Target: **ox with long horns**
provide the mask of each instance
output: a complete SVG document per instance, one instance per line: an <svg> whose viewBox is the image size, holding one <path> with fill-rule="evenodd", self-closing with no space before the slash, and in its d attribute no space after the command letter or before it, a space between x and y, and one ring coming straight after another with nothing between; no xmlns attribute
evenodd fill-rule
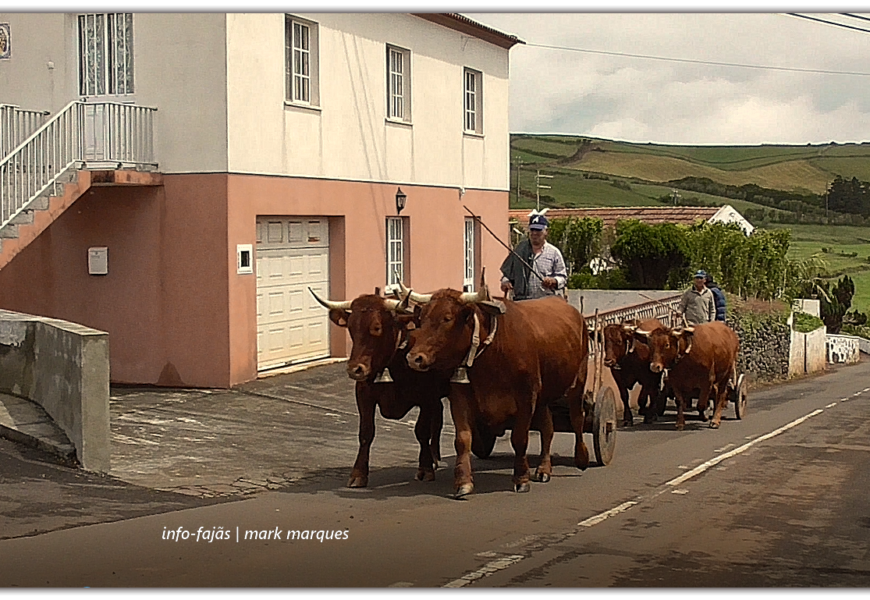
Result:
<svg viewBox="0 0 870 600"><path fill-rule="evenodd" d="M518 302L491 298L482 275L479 291L474 293L443 289L431 294L411 294L419 320L414 344L407 356L408 365L419 371L464 369L469 383L464 383L460 374L452 380L449 399L456 435L455 440L456 460L454 485L456 497L462 497L474 491L470 455L474 423L484 423L493 431L504 430L506 422L512 424L511 442L515 452L513 479L515 492L529 491L530 474L527 453L529 431L533 425L541 432L541 462L535 473L535 480L547 482L552 474L550 447L554 432L549 403L567 395L572 427L576 435L574 464L584 470L589 464L589 455L583 439L584 415L583 395L587 378L588 332L582 315L561 297L554 296Z"/></svg>
<svg viewBox="0 0 870 600"><path fill-rule="evenodd" d="M435 477L435 470L440 460L440 436L443 424L443 399L449 392L449 372L418 373L409 368L406 357L410 344L409 327L414 315L406 314L407 302L381 297L379 293L362 295L352 301L336 302L322 299L309 288L316 300L329 310L330 320L337 325L348 328L353 344L347 367L348 376L356 382L355 392L359 418L359 450L347 487L366 487L368 482L370 450L375 434L374 414L377 406L385 419L400 420L415 406L421 408L415 427L415 434L420 446L417 480L432 481Z"/></svg>
<svg viewBox="0 0 870 600"><path fill-rule="evenodd" d="M681 431L685 425L684 412L694 390L699 389L698 409L702 420L706 420L705 412L712 391L716 396L715 414L710 422L710 427L719 428L722 413L728 401L728 379L736 377L736 364L739 348L739 339L735 332L723 322L715 321L686 328L660 329L649 331L638 328L633 334L640 340L648 344L651 352L650 369L657 374L668 368L668 381L675 395L678 412L676 428Z"/></svg>
<svg viewBox="0 0 870 600"><path fill-rule="evenodd" d="M623 426L633 426L633 417L629 401L629 390L639 383L641 388L638 400L639 412L644 414L644 423L652 422L657 416L657 400L663 374L650 371L650 350L646 343L638 340L634 337L634 331L639 328L645 331L651 331L667 328L657 319L648 319L640 322L634 321L606 325L603 330L604 346L604 365L610 369L623 403Z"/></svg>

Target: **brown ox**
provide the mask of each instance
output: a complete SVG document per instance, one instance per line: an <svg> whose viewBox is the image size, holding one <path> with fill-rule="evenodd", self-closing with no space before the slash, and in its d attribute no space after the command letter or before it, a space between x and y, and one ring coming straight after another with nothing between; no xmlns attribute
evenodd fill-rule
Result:
<svg viewBox="0 0 870 600"><path fill-rule="evenodd" d="M736 333L723 322L715 321L690 327L648 332L640 329L635 331L635 336L649 344L651 351L650 369L658 374L669 368L668 381L675 394L678 410L676 429L683 430L685 423L684 411L686 401L691 402L691 395L696 388L700 391L698 403L700 412L707 407L711 391L716 393L715 413L709 427L719 428L722 412L727 404L728 380L736 375L736 364L739 342ZM706 419L702 412L702 419Z"/></svg>
<svg viewBox="0 0 870 600"><path fill-rule="evenodd" d="M648 345L636 339L632 333L638 328L644 331L651 331L667 328L657 319L647 319L639 323L635 321L618 324L610 324L604 327L604 365L609 367L620 394L624 408L623 425L628 426L633 425L633 417L629 403L629 390L640 382L641 388L638 402L639 412L644 415L644 423L653 422L657 415L656 401L660 387L662 376L661 372L655 373L650 370L650 350Z"/></svg>
<svg viewBox="0 0 870 600"><path fill-rule="evenodd" d="M554 432L549 403L566 395L575 437L574 464L581 469L588 467L589 455L583 439L584 414L583 395L586 382L588 355L588 334L583 316L560 296L518 302L491 300L484 285L476 297L450 289L443 289L431 295L414 297L422 306L417 307L420 325L415 334L417 340L407 356L408 363L416 370L455 369L473 357L473 364L467 371L470 383L451 383L449 399L456 434L455 441L456 459L454 487L458 498L474 491L470 456L473 424L478 420L496 431L512 420L511 442L515 452L513 479L515 492L528 492L530 475L527 454L529 431L534 421L541 434L541 460L535 479L546 483L552 474L550 447ZM472 348L476 326L480 345L475 353Z"/></svg>
<svg viewBox="0 0 870 600"><path fill-rule="evenodd" d="M323 300L311 291L317 300L329 309L329 316L333 323L349 330L353 345L347 367L348 376L356 382L355 394L359 416L359 450L347 487L366 487L368 482L370 448L375 435L374 413L377 406L385 419L400 420L415 406L421 408L415 427L415 434L420 446L419 463L416 479L430 481L435 479L435 468L440 460L440 436L443 423L443 399L449 392L449 373L434 372L423 374L410 370L406 359L408 330L406 325L414 316L396 314L398 301L384 298L377 294L360 296L351 302L334 302ZM381 382L386 368L390 374L392 382Z"/></svg>

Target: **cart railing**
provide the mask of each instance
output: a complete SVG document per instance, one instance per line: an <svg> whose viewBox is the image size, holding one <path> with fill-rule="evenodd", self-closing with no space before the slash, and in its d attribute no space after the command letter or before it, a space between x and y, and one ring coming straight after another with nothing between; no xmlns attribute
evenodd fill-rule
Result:
<svg viewBox="0 0 870 600"><path fill-rule="evenodd" d="M660 300L649 301L644 303L599 313L598 318L604 325L621 323L625 321L634 319L641 320L656 318L668 327L674 327L683 324L676 316L676 310L680 302L681 294L676 295Z"/></svg>

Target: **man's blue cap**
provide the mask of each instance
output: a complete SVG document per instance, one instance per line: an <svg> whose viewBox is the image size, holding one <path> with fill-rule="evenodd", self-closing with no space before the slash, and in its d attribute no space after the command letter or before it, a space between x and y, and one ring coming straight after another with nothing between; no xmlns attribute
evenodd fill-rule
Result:
<svg viewBox="0 0 870 600"><path fill-rule="evenodd" d="M706 271L702 270L699 270L695 273L694 278L702 278L706 280L707 275Z"/></svg>
<svg viewBox="0 0 870 600"><path fill-rule="evenodd" d="M549 223L547 218L543 215L538 214L531 217L529 223L529 230L543 230L547 228Z"/></svg>

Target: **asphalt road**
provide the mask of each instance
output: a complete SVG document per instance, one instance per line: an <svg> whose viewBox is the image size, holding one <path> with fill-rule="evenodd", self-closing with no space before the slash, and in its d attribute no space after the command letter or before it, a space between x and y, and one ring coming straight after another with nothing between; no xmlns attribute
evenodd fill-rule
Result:
<svg viewBox="0 0 870 600"><path fill-rule="evenodd" d="M870 587L870 361L819 376L750 392L748 417L738 422L730 406L720 429L712 430L691 415L683 432L673 430L673 412L657 424L618 430L616 455L610 466L578 471L571 466L572 435L556 434L554 478L523 495L510 491L511 452L507 439L500 439L490 460L474 460L476 491L468 500L452 500L452 455L433 483L415 482L413 454L373 470L367 490L347 490L343 471L239 499L187 497L80 474L72 481L57 482L57 468L4 443L0 448L0 472L7 473L12 460L19 469L34 469L31 478L1 481L0 582L3 586L330 587ZM68 509L84 517L89 501L100 508L90 523L53 530L42 522L55 516L24 505L70 489L80 486ZM11 507L7 485L20 486L20 504ZM227 531L226 539L204 539L205 532ZM180 532L191 536L177 541L167 532ZM287 540L288 530L308 539ZM272 539L244 539L247 533ZM19 533L7 535L11 523ZM52 507L65 500L55 495ZM27 528L46 532L28 535Z"/></svg>

